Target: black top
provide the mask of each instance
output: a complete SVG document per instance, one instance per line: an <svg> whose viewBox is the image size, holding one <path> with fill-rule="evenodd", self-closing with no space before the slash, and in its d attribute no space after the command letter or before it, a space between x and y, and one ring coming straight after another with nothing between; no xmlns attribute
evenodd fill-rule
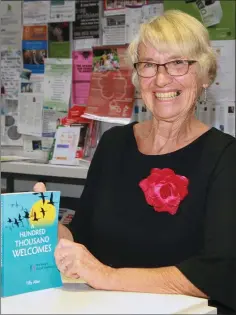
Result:
<svg viewBox="0 0 236 315"><path fill-rule="evenodd" d="M84 244L102 263L115 267L152 267L175 266L197 287L209 296L212 301L217 301L217 307L221 304L230 308L236 310L236 169L236 139L213 128L185 147L171 153L160 155L146 155L139 152L137 145L132 124L124 126L114 127L104 133L100 141L89 169L85 187L80 200L80 205L70 226L75 241ZM173 215L168 212L159 212L146 202L144 191L139 187L139 182L149 176L152 168L168 168L172 170L178 175L185 176L188 181L187 194L180 203L177 212Z"/></svg>

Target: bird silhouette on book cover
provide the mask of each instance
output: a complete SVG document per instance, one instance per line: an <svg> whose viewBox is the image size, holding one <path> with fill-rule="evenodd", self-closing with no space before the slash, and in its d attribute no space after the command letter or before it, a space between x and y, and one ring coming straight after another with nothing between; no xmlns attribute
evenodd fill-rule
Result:
<svg viewBox="0 0 236 315"><path fill-rule="evenodd" d="M60 192L55 191L51 192L37 193L32 192L24 193L1 194L1 211L2 255L2 296L8 296L43 289L61 286L62 284L60 274L56 266L54 258L54 252L57 242L58 219L60 198Z"/></svg>

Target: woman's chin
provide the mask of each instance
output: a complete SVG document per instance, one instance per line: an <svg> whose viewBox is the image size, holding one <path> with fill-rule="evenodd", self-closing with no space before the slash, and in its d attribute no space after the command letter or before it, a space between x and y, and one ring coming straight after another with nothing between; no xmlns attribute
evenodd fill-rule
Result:
<svg viewBox="0 0 236 315"><path fill-rule="evenodd" d="M159 110L155 110L152 112L154 117L157 119L161 120L172 121L176 120L177 116L178 118L181 113L181 110L166 109L157 109Z"/></svg>

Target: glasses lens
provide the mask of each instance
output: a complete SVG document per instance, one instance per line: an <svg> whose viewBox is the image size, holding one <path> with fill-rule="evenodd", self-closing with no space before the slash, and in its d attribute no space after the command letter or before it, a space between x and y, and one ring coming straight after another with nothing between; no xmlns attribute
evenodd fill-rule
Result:
<svg viewBox="0 0 236 315"><path fill-rule="evenodd" d="M188 62L185 60L174 60L176 61L172 61L166 64L166 68L167 68L169 74L174 76L183 75L187 73L188 71Z"/></svg>
<svg viewBox="0 0 236 315"><path fill-rule="evenodd" d="M139 75L143 77L151 77L156 75L156 72L157 68L156 64L143 62L141 62L136 64L136 69L138 73L138 75Z"/></svg>

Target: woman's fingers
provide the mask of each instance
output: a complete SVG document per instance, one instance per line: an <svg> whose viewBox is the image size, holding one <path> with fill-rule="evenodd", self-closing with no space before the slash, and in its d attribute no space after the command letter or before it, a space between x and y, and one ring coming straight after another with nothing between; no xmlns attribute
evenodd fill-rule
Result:
<svg viewBox="0 0 236 315"><path fill-rule="evenodd" d="M66 257L62 258L62 259L58 261L57 265L59 270L63 273L65 274L73 263L72 259L70 258L72 257Z"/></svg>
<svg viewBox="0 0 236 315"><path fill-rule="evenodd" d="M73 256L64 256L66 257L62 257L58 262L57 260L57 266L60 272L64 274L65 276L70 277L73 275L77 274L76 270L75 269L75 261Z"/></svg>
<svg viewBox="0 0 236 315"><path fill-rule="evenodd" d="M45 183L39 182L35 184L33 188L33 191L36 192L45 192L46 190L46 186L43 184Z"/></svg>

